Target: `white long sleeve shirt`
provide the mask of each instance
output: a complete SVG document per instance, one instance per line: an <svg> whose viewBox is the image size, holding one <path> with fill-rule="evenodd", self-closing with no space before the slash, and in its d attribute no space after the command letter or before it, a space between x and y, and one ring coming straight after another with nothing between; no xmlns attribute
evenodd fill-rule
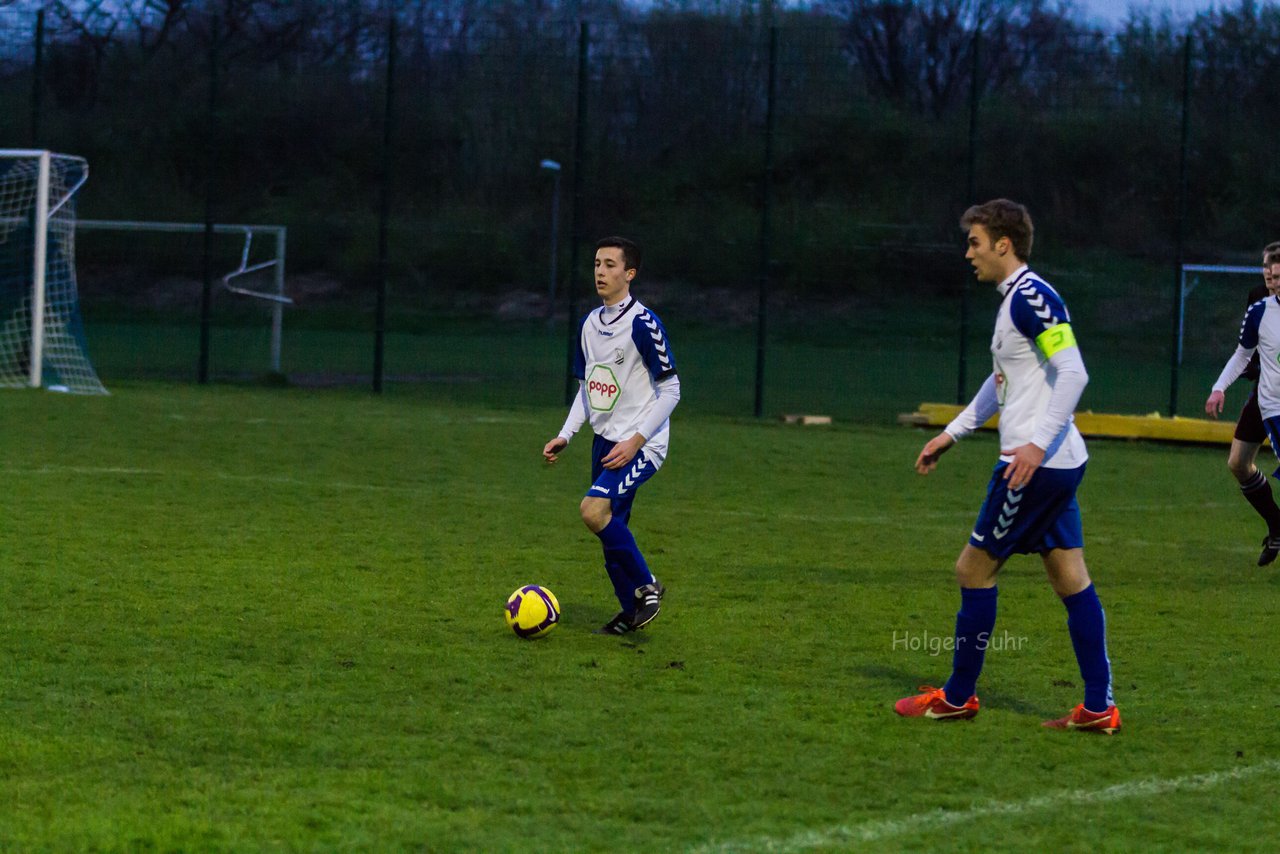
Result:
<svg viewBox="0 0 1280 854"><path fill-rule="evenodd" d="M1257 395L1259 408L1264 419L1280 416L1280 297L1268 296L1250 305L1241 326L1237 350L1228 361L1212 389L1223 392L1244 372L1255 352L1261 353Z"/></svg>
<svg viewBox="0 0 1280 854"><path fill-rule="evenodd" d="M944 430L955 439L963 438L999 411L1001 461L1011 462L1013 450L1029 442L1045 450L1042 466L1063 469L1080 467L1088 458L1084 440L1075 425L1073 413L1089 379L1075 341L1065 303L1052 287L1024 265L997 286L1003 298L997 317L991 344L993 371L969 405Z"/></svg>
<svg viewBox="0 0 1280 854"><path fill-rule="evenodd" d="M670 434L669 417L680 399L680 385L665 329L656 314L633 297L613 306L604 306L589 313L582 319L573 373L580 380L580 391L559 434L567 442L584 423L589 423L596 434L615 443L639 432L646 437L644 453L660 466L667 454Z"/></svg>

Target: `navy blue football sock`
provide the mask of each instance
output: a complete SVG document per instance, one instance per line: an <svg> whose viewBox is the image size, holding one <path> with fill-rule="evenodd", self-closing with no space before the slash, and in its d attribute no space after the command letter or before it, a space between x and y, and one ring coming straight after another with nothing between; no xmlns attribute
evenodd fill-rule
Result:
<svg viewBox="0 0 1280 854"><path fill-rule="evenodd" d="M944 687L947 702L955 706L963 705L976 692L976 683L982 669L986 650L996 620L998 591L997 587L985 588L961 588L961 606L956 617L952 674Z"/></svg>
<svg viewBox="0 0 1280 854"><path fill-rule="evenodd" d="M634 588L631 584L630 579L625 570L609 552L605 550L605 567L622 610L626 612L632 611L634 607Z"/></svg>
<svg viewBox="0 0 1280 854"><path fill-rule="evenodd" d="M1101 712L1113 705L1110 666L1106 646L1105 615L1094 587L1091 583L1086 589L1061 599L1068 612L1068 628L1084 685L1084 707L1090 711Z"/></svg>
<svg viewBox="0 0 1280 854"><path fill-rule="evenodd" d="M610 521L597 535L601 541L604 552L606 567L618 565L622 579L615 578L611 568L610 572L611 578L614 582L615 591L624 610L631 611L634 607L633 595L636 588L653 582L654 578L629 529L623 520L614 515ZM620 579L625 582L625 598L619 583Z"/></svg>

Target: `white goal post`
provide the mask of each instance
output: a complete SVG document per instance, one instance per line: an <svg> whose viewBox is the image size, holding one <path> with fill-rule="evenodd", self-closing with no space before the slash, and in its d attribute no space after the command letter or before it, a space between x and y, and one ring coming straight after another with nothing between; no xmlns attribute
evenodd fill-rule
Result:
<svg viewBox="0 0 1280 854"><path fill-rule="evenodd" d="M89 359L80 309L76 272L76 234L80 230L199 234L211 228L214 234L239 236L243 239L235 267L219 277L222 290L267 303L271 317L271 371L281 373L282 309L294 301L284 294L286 235L285 226L110 220L77 220L74 196L88 179L89 169L84 158L35 149L0 149L0 387L39 387L84 394L107 394ZM255 249L255 237L266 238L266 250Z"/></svg>
<svg viewBox="0 0 1280 854"><path fill-rule="evenodd" d="M83 158L34 149L0 149L0 387L41 387L86 394L107 394L87 356L75 275L75 195L88 179L88 165Z"/></svg>

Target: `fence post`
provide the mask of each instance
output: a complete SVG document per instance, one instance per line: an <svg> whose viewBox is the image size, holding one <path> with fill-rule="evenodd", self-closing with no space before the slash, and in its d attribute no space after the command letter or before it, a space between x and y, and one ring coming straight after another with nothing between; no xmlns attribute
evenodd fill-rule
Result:
<svg viewBox="0 0 1280 854"><path fill-rule="evenodd" d="M209 379L210 345L212 298L212 257L214 233L214 195L217 184L216 180L218 123L218 77L220 26L220 16L215 12L211 18L209 52L208 130L206 138L205 175L206 179L203 244L202 253L202 284L200 310L200 328L197 378L199 384L207 384Z"/></svg>
<svg viewBox="0 0 1280 854"><path fill-rule="evenodd" d="M775 130L775 111L778 35L778 27L769 26L769 42L763 167L761 189L760 258L757 324L757 352L755 382L754 415L758 418L763 415L764 406L765 360L767 344L767 313L771 274L771 218L773 165L773 149Z"/></svg>
<svg viewBox="0 0 1280 854"><path fill-rule="evenodd" d="M394 4L390 8L387 38L387 61L385 85L380 197L378 220L378 279L376 290L374 358L373 367L373 391L378 394L383 391L386 326L386 313L389 261L388 249L389 235L389 220L392 174L392 154L394 117L395 70L397 51L397 17Z"/></svg>
<svg viewBox="0 0 1280 854"><path fill-rule="evenodd" d="M44 80L45 9L37 10L34 38L34 51L31 104L31 148L39 148L41 129Z"/></svg>
<svg viewBox="0 0 1280 854"><path fill-rule="evenodd" d="M976 173L977 129L979 113L980 86L979 82L980 64L979 55L981 40L981 18L975 26L971 55L971 75L969 99L966 205L976 204ZM969 333L973 277L967 270L961 282L961 301L960 305L956 402L963 405L968 400L967 383L967 344Z"/></svg>
<svg viewBox="0 0 1280 854"><path fill-rule="evenodd" d="M1182 266L1184 262L1184 251L1188 186L1189 127L1192 37L1189 30L1184 38L1183 53L1183 76L1180 139L1180 152L1173 277L1171 369L1170 374L1170 394L1168 412L1169 417L1176 415L1178 404L1181 346L1180 342L1185 310L1182 291Z"/></svg>
<svg viewBox="0 0 1280 854"><path fill-rule="evenodd" d="M568 313L567 320L567 339L565 386L565 405L571 404L578 387L573 372L578 333L575 282L579 272L578 268L582 241L584 198L583 193L583 176L585 156L588 98L588 63L589 27L587 22L582 21L579 28L576 119L575 130L571 225L571 251L565 289Z"/></svg>

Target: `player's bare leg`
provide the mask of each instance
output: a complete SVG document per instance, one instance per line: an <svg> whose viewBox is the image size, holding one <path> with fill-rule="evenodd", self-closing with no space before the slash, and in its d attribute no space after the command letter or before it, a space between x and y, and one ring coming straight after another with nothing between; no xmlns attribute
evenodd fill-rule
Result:
<svg viewBox="0 0 1280 854"><path fill-rule="evenodd" d="M1065 598L1080 592L1085 589L1092 583L1083 557L1083 548L1074 549L1055 549L1042 554L1044 565L1051 587L1060 598Z"/></svg>

